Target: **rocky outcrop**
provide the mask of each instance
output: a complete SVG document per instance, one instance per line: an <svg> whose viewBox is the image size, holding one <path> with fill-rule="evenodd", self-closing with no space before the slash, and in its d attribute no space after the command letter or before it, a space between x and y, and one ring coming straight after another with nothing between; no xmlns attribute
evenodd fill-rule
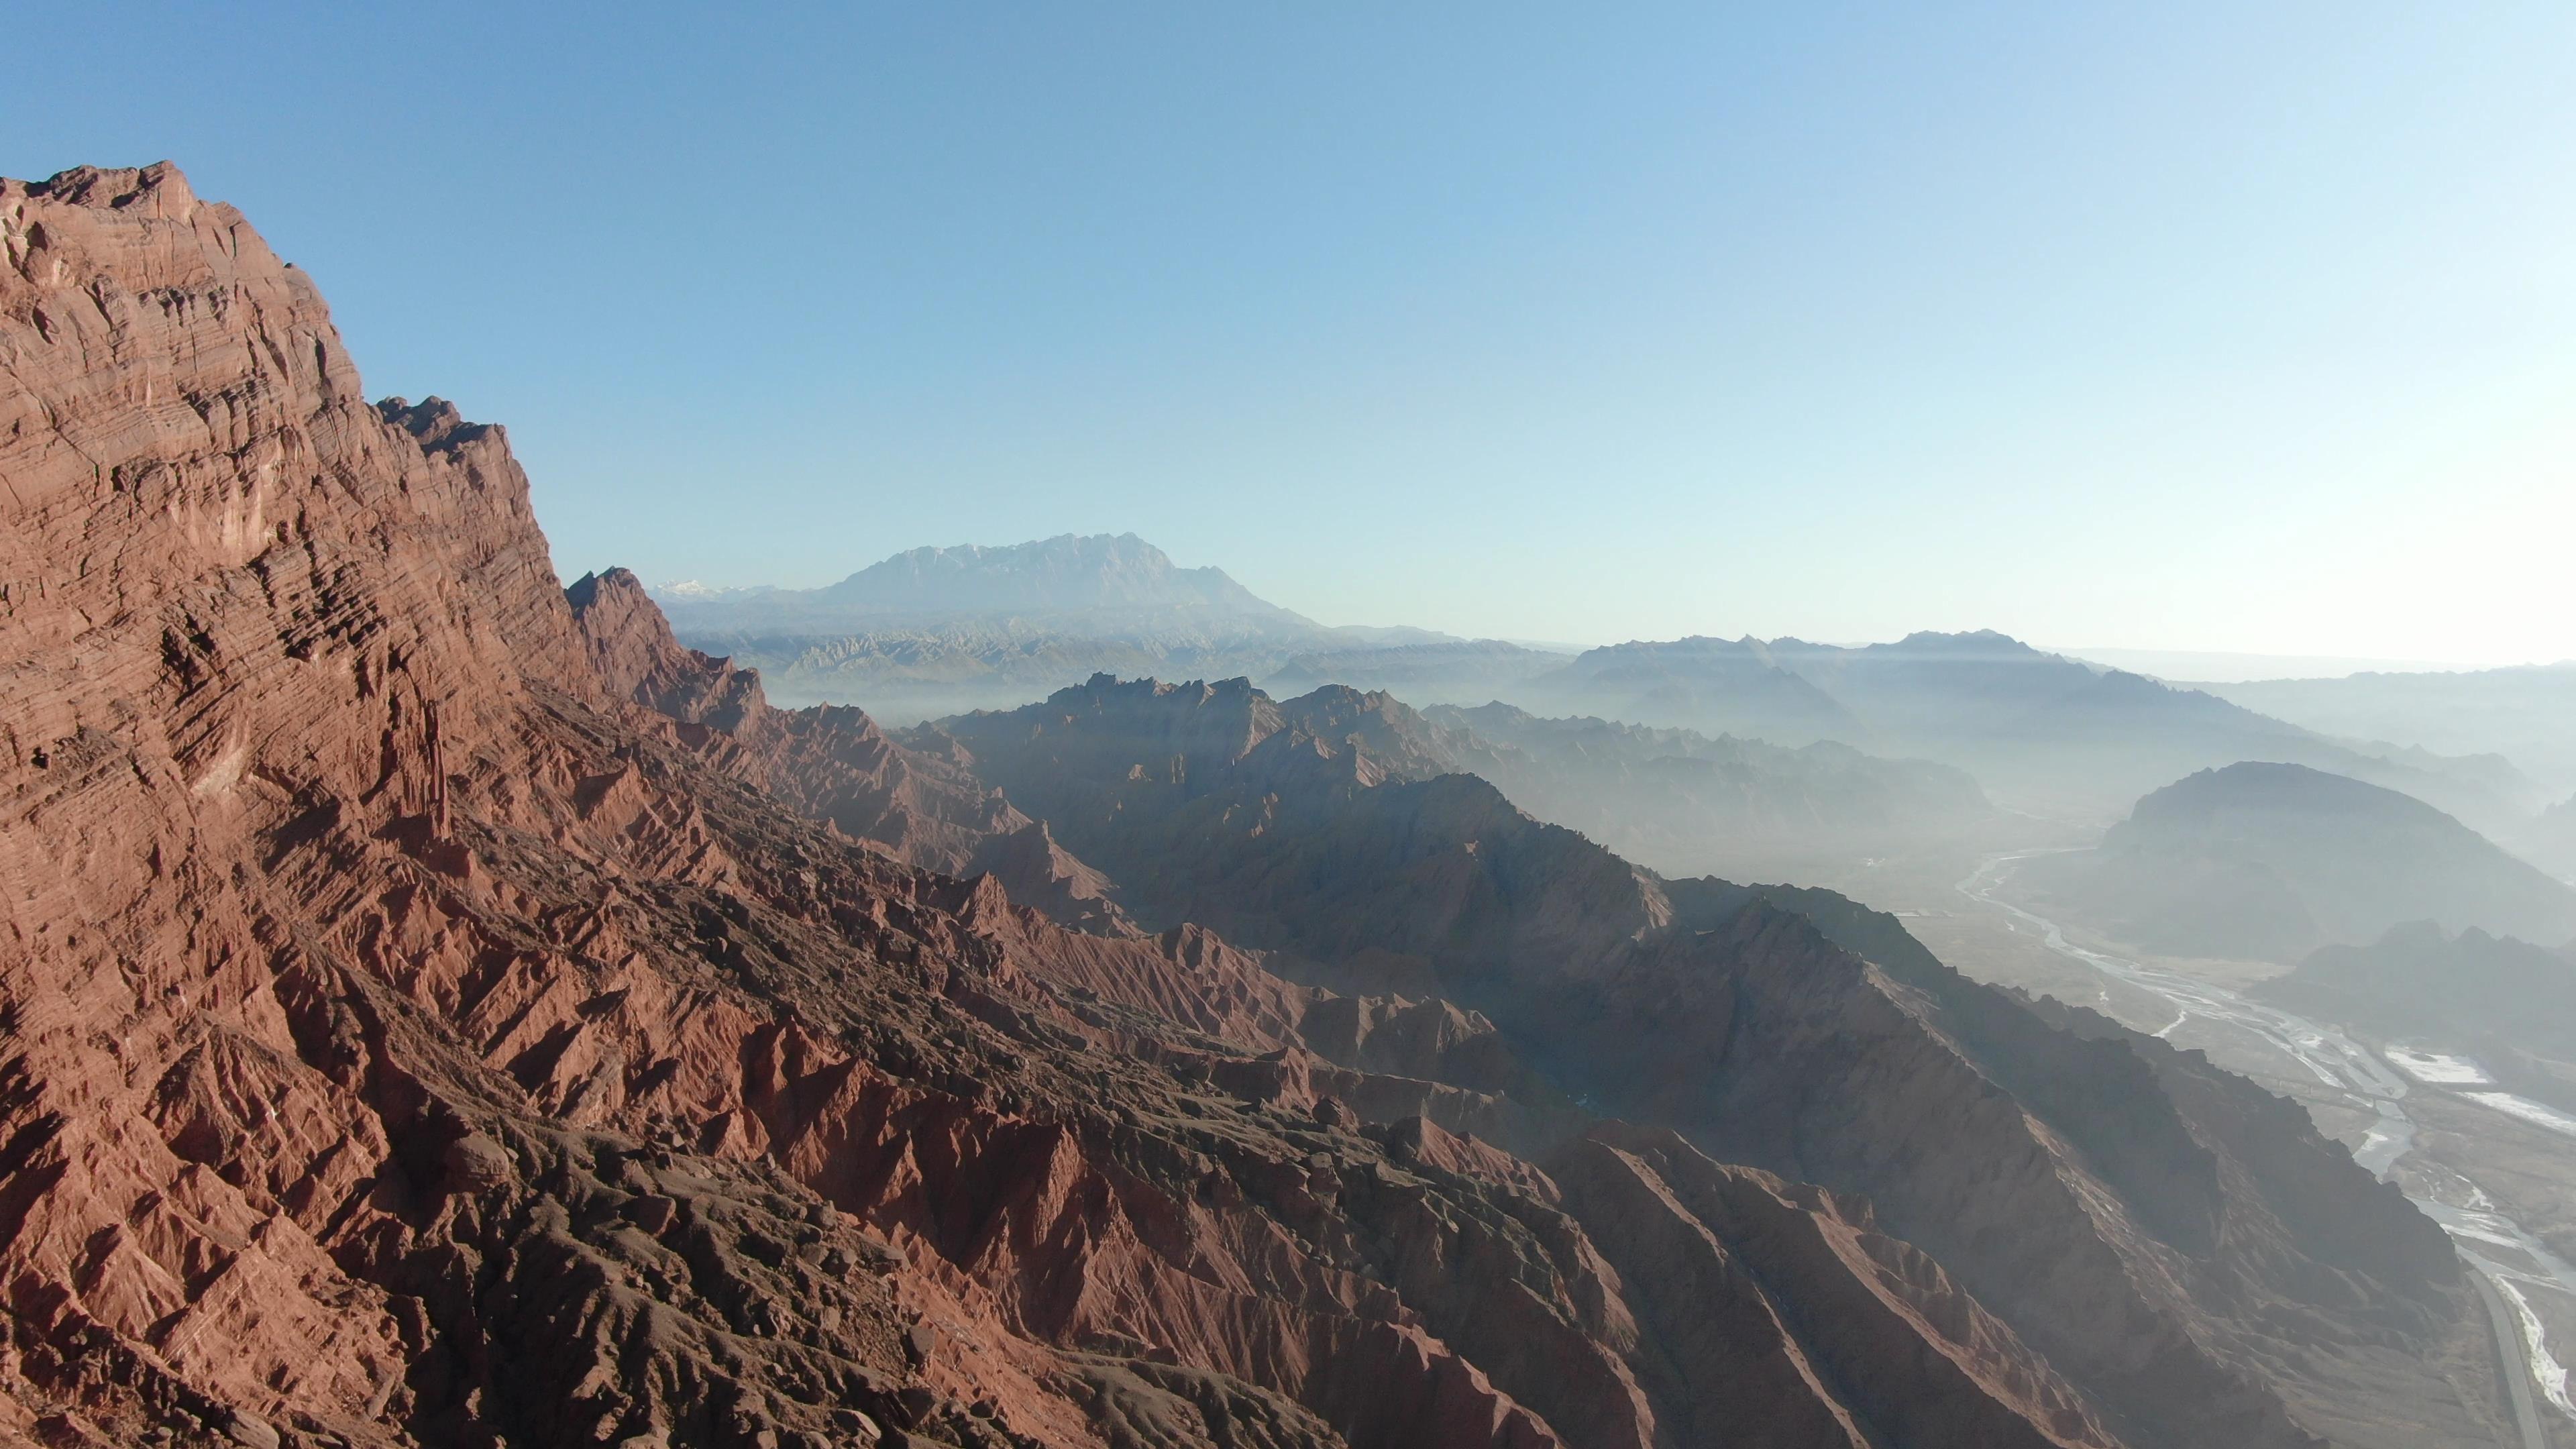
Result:
<svg viewBox="0 0 2576 1449"><path fill-rule="evenodd" d="M629 570L614 569L585 575L565 591L593 672L613 694L678 722L731 737L763 736L775 729L757 674L679 644L662 614ZM869 731L854 720L850 733L864 737Z"/></svg>
<svg viewBox="0 0 2576 1449"><path fill-rule="evenodd" d="M910 750L890 740L863 711L837 705L782 712L767 705L757 674L679 644L660 612L630 571L614 569L579 579L566 593L594 669L613 694L677 722L681 740L718 764L838 830L910 864L958 875L994 874L1015 898L1069 925L1114 934L1136 933L1116 903L1116 885L1057 845L1045 827L1023 815L969 773L959 758Z"/></svg>
<svg viewBox="0 0 2576 1449"><path fill-rule="evenodd" d="M819 1445L1166 1445L1478 1449L1776 1442L1784 1424L1824 1442L2110 1443L2090 1397L1851 1203L1615 1131L1553 1089L1502 1018L1418 995L1337 998L1197 925L1072 930L1014 901L1000 878L923 868L984 859L1097 901L1073 827L996 797L974 743L899 747L854 711L776 712L748 674L678 648L616 573L560 590L504 436L440 403L369 405L312 286L167 166L0 183L1 508L0 951L0 1432L58 1443ZM1412 790L1464 820L1494 807L1361 756L1368 719L1266 729L1263 701L1228 695L1134 763L1198 803L1173 819L1223 843L1252 825L1188 781L1272 742L1255 776L1283 798ZM1253 923L1297 913L1314 937L1420 953L1434 928L1475 938L1473 899L1421 925L1388 914L1319 925L1287 882L1223 874ZM1602 940L1590 902L1669 902L1648 876L1599 861L1538 891L1569 953ZM1666 1266L1728 1285L1722 1333L1673 1310ZM1493 887L1435 838L1414 884Z"/></svg>

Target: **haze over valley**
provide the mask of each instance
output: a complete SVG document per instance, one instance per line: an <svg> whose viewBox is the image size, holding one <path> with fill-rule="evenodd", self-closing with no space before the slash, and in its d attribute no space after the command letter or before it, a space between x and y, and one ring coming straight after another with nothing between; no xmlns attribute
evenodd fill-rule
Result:
<svg viewBox="0 0 2576 1449"><path fill-rule="evenodd" d="M2560 669L2187 685L2034 648L1998 633L1919 633L1873 646L1705 636L1557 650L1401 627L1330 629L1263 601L1215 567L1180 569L1147 541L1126 534L898 554L822 591L660 589L682 642L755 665L800 698L875 707L906 748L968 766L1050 825L1050 846L1104 864L1104 879L1156 882L1116 901L1135 920L1192 919L1287 950L1278 969L1341 990L1397 979L1408 993L1456 995L1513 1020L1509 999L1437 974L1383 975L1410 952L1355 975L1264 885L1276 856L1358 882L1428 867L1377 854L1386 826L1315 814L1305 792L1391 791L1456 775L1491 787L1481 806L1435 794L1400 808L1474 820L1507 805L1647 868L1676 918L1688 919L1702 878L1834 888L1851 903L1807 912L1830 932L1859 929L1837 913L1877 905L1954 967L2038 996L2047 1009L2189 1046L2289 1097L2463 1242L2497 1341L2542 1369L2528 1428L2550 1408L2548 1366L2576 1328L2576 1060L2550 1020L2576 979L2576 868L2563 823L2576 815L2556 739L2576 713L2553 693ZM1482 826L1476 856L1522 880L1570 866L1534 867ZM1922 945L1840 936L1882 965ZM1219 842L1250 810L1259 855ZM1119 777L1108 795L1063 794L1065 781ZM1169 834L1182 853L1136 855L1139 840Z"/></svg>
<svg viewBox="0 0 2576 1449"><path fill-rule="evenodd" d="M2313 731L2220 697L2236 685L2195 689L2046 652L1993 632L1913 634L1892 643L1858 646L1700 637L1575 649L1456 637L1405 625L1328 628L1256 597L1216 566L1183 569L1138 536L1065 536L1007 547L921 547L863 567L835 586L811 590L660 585L656 595L684 643L759 669L782 700L860 704L895 724L1028 703L1093 673L1176 680L1241 676L1283 695L1331 684L1392 693L1416 706L1505 704L1552 721L1590 719L1702 736L1696 745L1676 738L1638 757L1687 757L1718 738L1793 749L1827 741L1886 760L1932 761L1974 774L2008 807L2106 824L2140 794L2192 771L2254 758L2304 763L2407 790L2506 835L2543 839L2554 794L2493 749L2444 755L2413 741L2419 730L2392 729L2404 742Z"/></svg>

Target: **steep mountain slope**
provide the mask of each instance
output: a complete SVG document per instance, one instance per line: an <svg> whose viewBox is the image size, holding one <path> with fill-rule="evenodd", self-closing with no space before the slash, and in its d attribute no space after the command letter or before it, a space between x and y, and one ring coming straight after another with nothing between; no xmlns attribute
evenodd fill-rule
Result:
<svg viewBox="0 0 2576 1449"><path fill-rule="evenodd" d="M2293 764L2247 762L2199 773L2150 794L2092 852L2036 860L2026 875L2031 884L2113 937L2166 953L2295 961L2323 944L2365 944L2400 922L2430 919L2453 931L2474 927L2546 941L2576 939L2576 893L2424 802L2363 782Z"/></svg>
<svg viewBox="0 0 2576 1449"><path fill-rule="evenodd" d="M1424 711L1426 720L1471 734L1495 747L1489 765L1461 759L1452 768L1483 774L1519 807L1542 819L1576 829L1632 860L1673 873L1716 873L1775 879L1962 836L1996 815L1976 782L1961 771L1923 761L1884 760L1830 741L1792 750L1755 741L1582 718L1542 719L1507 704L1437 706Z"/></svg>
<svg viewBox="0 0 2576 1449"><path fill-rule="evenodd" d="M622 574L559 590L504 436L440 403L369 405L318 295L246 226L166 166L0 183L0 352L17 387L1 401L0 892L0 1270L12 1316L0 1357L0 1437L15 1443L919 1445L1182 1446L2115 1445L2104 1398L2137 1418L2135 1369L2051 1354L1858 1198L1718 1161L1685 1139L1576 1108L1484 1017L1449 1002L1298 987L1200 927L1066 929L1014 904L993 876L963 881L901 861L1030 836L966 753L898 748L855 711L775 712L742 670L680 648ZM1283 732L1247 690L1123 753L1182 782L1284 738L1259 767L1283 793L1441 791L1533 840L1533 876L1499 899L1510 982L1536 1000L1652 920L1569 916L1552 966L1520 903L1620 893L1667 926L1675 909L1650 878L1543 831L1460 777L1391 783L1429 754L1409 725L1345 698ZM2349 1314L2376 1321L2386 1377L2413 1389L2461 1306L2448 1259L2413 1261L2406 1221L2373 1229L2365 1189L2354 1247L2324 1242ZM1834 1020L1850 990L1964 1088L1867 968L1789 912L1742 907L1719 938L1786 932L1805 955L1769 981ZM2199 1442L2303 1443L2259 1384L2159 1338ZM1465 942L1473 922L1390 897L1373 926L1310 915L1288 881L1244 882L1249 915L1295 908L1280 934ZM2477 1419L2493 1385L2423 1398L2446 1432ZM1746 1047L1739 1082L1808 1069ZM2043 1145L1998 1089L1978 1110ZM1838 1111L1881 1098L1847 1070Z"/></svg>
<svg viewBox="0 0 2576 1449"><path fill-rule="evenodd" d="M1490 1017L1516 1052L1589 1103L1680 1132L1702 1151L1869 1196L1889 1230L1929 1251L2142 1443L2295 1443L2328 1424L2344 1443L2420 1443L2425 1433L2477 1438L2481 1339L2464 1329L2457 1269L2439 1232L2317 1134L2296 1108L2097 1022L2060 1031L2029 1005L1948 972L1890 920L1829 895L1657 880L1569 831L1531 821L1482 780L1438 773L1436 728L1387 699L1334 690L1276 702L1241 681L1176 686L1097 680L1016 712L955 719L927 731L1122 882L1143 921L1195 920L1276 952L1282 970L1346 988L1444 994Z"/></svg>

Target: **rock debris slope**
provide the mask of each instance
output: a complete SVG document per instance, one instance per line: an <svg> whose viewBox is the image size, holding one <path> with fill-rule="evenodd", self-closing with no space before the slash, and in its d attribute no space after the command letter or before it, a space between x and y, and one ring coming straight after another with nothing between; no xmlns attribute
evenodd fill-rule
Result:
<svg viewBox="0 0 2576 1449"><path fill-rule="evenodd" d="M0 699L0 1145L0 1443L322 1445L1506 1446L2295 1444L2299 1396L2365 1356L2444 1442L2475 1442L2496 1422L2494 1385L2443 1357L2467 1312L2448 1258L2250 1089L2109 1038L2056 1030L1937 971L1834 944L1883 924L1714 885L1668 886L1429 769L1411 718L1347 693L1287 712L1245 689L1196 715L1144 699L1153 748L1093 737L1025 798L999 734L891 740L856 710L775 711L750 675L681 648L623 574L560 588L504 435L440 402L370 404L310 281L166 165L0 183ZM1673 1035L1616 1072L1598 1046L1660 991ZM1375 893L1323 869L1338 829L1404 870ZM2222 1275L2243 1301L2193 1318L2231 1241L2266 1259ZM1271 805L1300 815L1266 873L1246 841ZM2167 1200L2127 1173L2159 1152L2197 1172ZM2191 1083L2123 1109L2103 1092L2155 1074ZM2310 1236L2290 1231L2288 1172L2308 1174ZM1135 876L1195 839L1207 869ZM1280 974L1328 963L1357 989L1339 994ZM1096 809L1123 790L1140 813L1132 840ZM1590 1001L1560 1040L1532 1013ZM2155 1411L2157 1385L2204 1401Z"/></svg>

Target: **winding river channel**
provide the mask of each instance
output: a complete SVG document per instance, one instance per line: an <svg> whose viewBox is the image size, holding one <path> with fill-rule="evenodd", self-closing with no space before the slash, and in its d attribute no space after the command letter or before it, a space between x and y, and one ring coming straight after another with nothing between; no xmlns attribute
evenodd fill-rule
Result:
<svg viewBox="0 0 2576 1449"><path fill-rule="evenodd" d="M2070 942L2057 924L1997 896L2020 862L2047 851L2025 851L1989 857L1956 888L1971 901L2001 910L2025 929L2036 933L2048 949L2164 1001L2177 1015L2156 1033L2166 1037L2189 1021L2219 1033L2241 1032L2293 1060L2315 1076L2322 1090L2377 1118L2354 1158L2383 1179L2416 1144L2416 1125L2406 1106L2413 1084L2372 1050L2331 1028L2175 970L2097 951ZM2448 1232L2471 1269L2501 1341L2519 1349L2529 1381L2515 1384L2514 1404L2527 1449L2546 1449L2532 1391L2553 1410L2576 1421L2568 1374L2525 1290L2539 1286L2576 1294L2576 1269L2507 1217L2477 1185L2444 1165L2427 1163L2421 1177L2440 1184L2438 1196L2410 1187L2409 1198ZM2516 1111L2496 1101L2496 1110Z"/></svg>

